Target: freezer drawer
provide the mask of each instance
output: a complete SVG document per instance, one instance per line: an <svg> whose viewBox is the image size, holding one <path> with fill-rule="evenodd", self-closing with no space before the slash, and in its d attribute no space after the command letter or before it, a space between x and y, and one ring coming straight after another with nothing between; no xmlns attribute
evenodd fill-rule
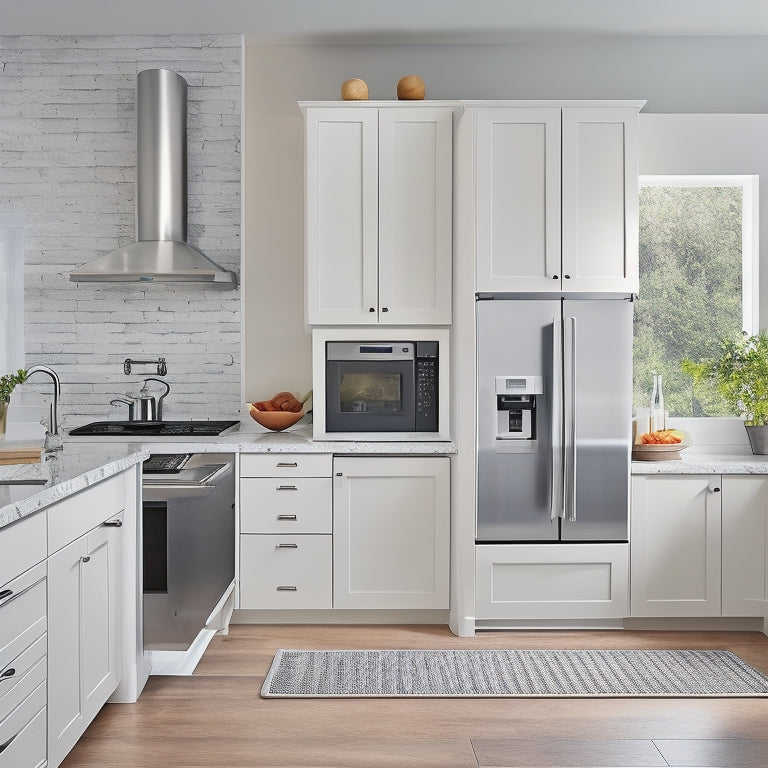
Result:
<svg viewBox="0 0 768 768"><path fill-rule="evenodd" d="M628 615L628 544L536 544L502 545L476 545L476 620L488 619L529 620L604 619L622 618Z"/></svg>

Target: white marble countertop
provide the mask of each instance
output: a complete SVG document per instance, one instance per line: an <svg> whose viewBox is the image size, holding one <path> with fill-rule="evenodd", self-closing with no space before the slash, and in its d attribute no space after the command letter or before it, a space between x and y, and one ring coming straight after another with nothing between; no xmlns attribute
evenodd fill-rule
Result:
<svg viewBox="0 0 768 768"><path fill-rule="evenodd" d="M195 453L229 452L234 453L331 453L341 455L447 455L456 453L455 443L443 441L402 442L336 441L313 441L311 427L280 432L266 432L248 425L218 437L194 437L186 436L158 438L147 437L128 441L125 437L65 437L63 450L44 456L45 461L39 464L21 464L0 466L0 528L144 460L152 453L190 452ZM45 479L45 485L31 483ZM13 485L3 484L13 480Z"/></svg>

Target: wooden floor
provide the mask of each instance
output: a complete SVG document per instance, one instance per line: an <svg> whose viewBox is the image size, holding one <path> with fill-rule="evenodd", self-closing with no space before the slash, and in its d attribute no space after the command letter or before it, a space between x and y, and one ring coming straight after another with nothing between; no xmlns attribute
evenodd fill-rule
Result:
<svg viewBox="0 0 768 768"><path fill-rule="evenodd" d="M260 699L260 686L277 648L678 648L730 650L768 675L768 638L760 633L604 632L487 632L472 638L455 638L445 626L274 626L236 625L227 637L215 637L193 677L151 677L138 703L106 705L62 766L66 768L262 768L266 766L367 767L410 766L444 768L463 766L701 766L764 768L768 765L768 698L582 699L575 698L509 699Z"/></svg>

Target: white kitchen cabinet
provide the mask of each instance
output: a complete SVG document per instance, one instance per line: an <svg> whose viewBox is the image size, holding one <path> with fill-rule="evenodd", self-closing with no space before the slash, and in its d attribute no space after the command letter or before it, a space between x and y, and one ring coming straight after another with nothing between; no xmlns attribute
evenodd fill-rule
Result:
<svg viewBox="0 0 768 768"><path fill-rule="evenodd" d="M275 609L330 609L332 605L332 495L331 480L332 458L331 454L263 454L241 456L240 509L239 608L264 610Z"/></svg>
<svg viewBox="0 0 768 768"><path fill-rule="evenodd" d="M725 475L721 477L722 513L722 616L765 616L768 605L768 565L767 560L768 530L768 477L760 475L749 475L739 476Z"/></svg>
<svg viewBox="0 0 768 768"><path fill-rule="evenodd" d="M632 587L631 615L666 617L697 616L763 617L768 605L768 477L757 475L667 475L663 476L634 476L632 482L631 579Z"/></svg>
<svg viewBox="0 0 768 768"><path fill-rule="evenodd" d="M48 559L48 635L49 639L48 710L48 766L58 766L117 687L119 681L121 566L120 557L121 511L108 507L95 508L87 490L50 507L48 514L66 519L66 512L74 513L69 519L72 533L77 531L77 523L82 523L95 513L103 522L51 554ZM115 493L122 486L114 482Z"/></svg>
<svg viewBox="0 0 768 768"><path fill-rule="evenodd" d="M307 324L311 325L444 324L451 323L453 123L454 106L400 105L333 106L303 103L306 123L305 185L306 189L305 231Z"/></svg>
<svg viewBox="0 0 768 768"><path fill-rule="evenodd" d="M587 544L484 544L475 546L476 618L480 623L487 620L498 626L502 621L539 620L618 619L628 614L628 545L624 543Z"/></svg>
<svg viewBox="0 0 768 768"><path fill-rule="evenodd" d="M443 609L448 607L449 589L449 534L450 518L449 459L445 457L334 457L334 525L333 534L334 608L383 609Z"/></svg>
<svg viewBox="0 0 768 768"><path fill-rule="evenodd" d="M634 292L638 291L637 214L638 113L641 103L605 103L581 106L536 102L510 106L470 106L461 121L471 121L471 130L462 132L474 152L475 190L473 200L477 292Z"/></svg>
<svg viewBox="0 0 768 768"><path fill-rule="evenodd" d="M670 475L664 476L634 476L632 480L631 521L631 615L662 617L704 617L721 615L721 479L719 475Z"/></svg>

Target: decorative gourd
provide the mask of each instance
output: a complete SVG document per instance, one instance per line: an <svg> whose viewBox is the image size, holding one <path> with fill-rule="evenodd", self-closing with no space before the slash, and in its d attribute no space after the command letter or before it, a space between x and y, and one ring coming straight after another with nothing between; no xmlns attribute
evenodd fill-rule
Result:
<svg viewBox="0 0 768 768"><path fill-rule="evenodd" d="M408 75L403 77L398 81L397 88L397 96L399 100L421 100L425 98L426 90L424 82L418 75Z"/></svg>
<svg viewBox="0 0 768 768"><path fill-rule="evenodd" d="M362 79L354 78L344 82L341 87L341 100L368 100L368 86Z"/></svg>

